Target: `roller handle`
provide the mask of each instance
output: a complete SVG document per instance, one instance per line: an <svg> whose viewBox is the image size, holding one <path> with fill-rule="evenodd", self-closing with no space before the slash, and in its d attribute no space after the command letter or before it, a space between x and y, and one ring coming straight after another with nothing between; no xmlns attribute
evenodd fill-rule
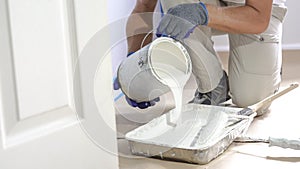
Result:
<svg viewBox="0 0 300 169"><path fill-rule="evenodd" d="M270 147L274 146L286 149L288 148L296 150L300 150L300 138L298 139L294 139L280 138L270 137L267 139L260 138L248 137L244 136L242 137L237 137L234 141L234 142L243 143L265 143L269 144Z"/></svg>
<svg viewBox="0 0 300 169"><path fill-rule="evenodd" d="M283 148L288 148L296 150L300 150L300 139L290 139L280 138L276 138L270 137L269 140L269 146L275 146Z"/></svg>
<svg viewBox="0 0 300 169"><path fill-rule="evenodd" d="M255 112L264 106L269 104L275 100L276 99L289 92L294 89L298 87L299 85L298 83L294 83L292 84L288 87L287 88L272 95L255 104L248 107L250 109Z"/></svg>

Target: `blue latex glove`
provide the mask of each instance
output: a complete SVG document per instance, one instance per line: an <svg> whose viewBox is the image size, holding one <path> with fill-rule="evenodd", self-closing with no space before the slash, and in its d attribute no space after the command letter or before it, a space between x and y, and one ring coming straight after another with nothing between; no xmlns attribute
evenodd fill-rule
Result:
<svg viewBox="0 0 300 169"><path fill-rule="evenodd" d="M125 95L127 103L133 107L137 107L141 109L145 109L149 107L154 106L156 103L157 102L161 101L160 100L160 98L159 97L154 99L150 101L141 102L137 102L131 99L126 96Z"/></svg>
<svg viewBox="0 0 300 169"><path fill-rule="evenodd" d="M125 100L126 98L127 103L133 107L137 107L141 109L145 109L151 106L155 106L153 105L157 104L155 103L160 101L160 98L159 97L154 99L150 101L141 102L137 102L131 99L125 95ZM120 88L120 87L119 83L118 78L116 78L113 83L113 89L115 90L119 90ZM134 53L135 52L130 52L132 53L129 53L127 57L131 56L130 55Z"/></svg>
<svg viewBox="0 0 300 169"><path fill-rule="evenodd" d="M127 103L133 107L137 107L141 109L145 109L151 106L154 106L156 103L157 102L161 101L160 100L160 98L159 97L154 99L150 101L141 102L137 102L131 99L125 95L125 100L126 98ZM120 88L120 86L117 77L114 81L113 86L114 90L119 90Z"/></svg>
<svg viewBox="0 0 300 169"><path fill-rule="evenodd" d="M164 15L157 29L157 36L164 35L168 35L175 39L180 40L181 40L188 37L193 30L199 25L207 25L208 21L208 12L205 5L201 2L199 3L190 3L180 4L168 10L167 15Z"/></svg>

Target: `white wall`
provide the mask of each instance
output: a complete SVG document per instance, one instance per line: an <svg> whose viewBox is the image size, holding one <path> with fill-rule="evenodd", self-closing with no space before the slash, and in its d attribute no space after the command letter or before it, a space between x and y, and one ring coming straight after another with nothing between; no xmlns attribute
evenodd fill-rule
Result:
<svg viewBox="0 0 300 169"><path fill-rule="evenodd" d="M300 26L299 11L300 1L298 0L287 0L288 12L284 25L283 42L284 48L289 49L300 49Z"/></svg>
<svg viewBox="0 0 300 169"><path fill-rule="evenodd" d="M109 22L114 22L123 18L126 18L131 12L135 4L136 0L125 1L115 0L109 0L108 3L108 14ZM126 57L127 53L127 46L126 41L124 41L118 44L112 44L113 46L113 48L111 52L112 56L113 71L114 75L116 71L118 66L122 60L123 59ZM124 37L126 37L125 30L125 24L124 26L124 33L123 31ZM112 34L114 33L112 32L111 32Z"/></svg>

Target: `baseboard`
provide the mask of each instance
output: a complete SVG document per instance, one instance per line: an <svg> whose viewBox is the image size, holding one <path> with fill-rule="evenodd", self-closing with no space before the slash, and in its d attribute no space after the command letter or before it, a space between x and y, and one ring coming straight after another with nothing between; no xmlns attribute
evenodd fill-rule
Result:
<svg viewBox="0 0 300 169"><path fill-rule="evenodd" d="M284 51L289 50L300 50L300 43L296 43L292 44L284 44L283 43L282 48ZM219 52L227 52L229 51L229 47L228 45L225 45L221 46L215 46L215 50Z"/></svg>
<svg viewBox="0 0 300 169"><path fill-rule="evenodd" d="M283 50L300 50L300 43L297 43L293 44L283 44L282 47Z"/></svg>

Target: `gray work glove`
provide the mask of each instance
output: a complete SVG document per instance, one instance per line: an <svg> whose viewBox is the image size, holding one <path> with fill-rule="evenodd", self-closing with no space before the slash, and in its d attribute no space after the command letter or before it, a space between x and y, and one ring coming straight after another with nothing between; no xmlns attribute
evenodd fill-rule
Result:
<svg viewBox="0 0 300 169"><path fill-rule="evenodd" d="M161 20L157 29L157 36L170 36L178 40L181 40L188 37L193 30L199 25L207 25L208 19L208 13L205 5L201 2L199 3L191 3L181 4L169 9L167 13L167 15L163 16L162 20Z"/></svg>

